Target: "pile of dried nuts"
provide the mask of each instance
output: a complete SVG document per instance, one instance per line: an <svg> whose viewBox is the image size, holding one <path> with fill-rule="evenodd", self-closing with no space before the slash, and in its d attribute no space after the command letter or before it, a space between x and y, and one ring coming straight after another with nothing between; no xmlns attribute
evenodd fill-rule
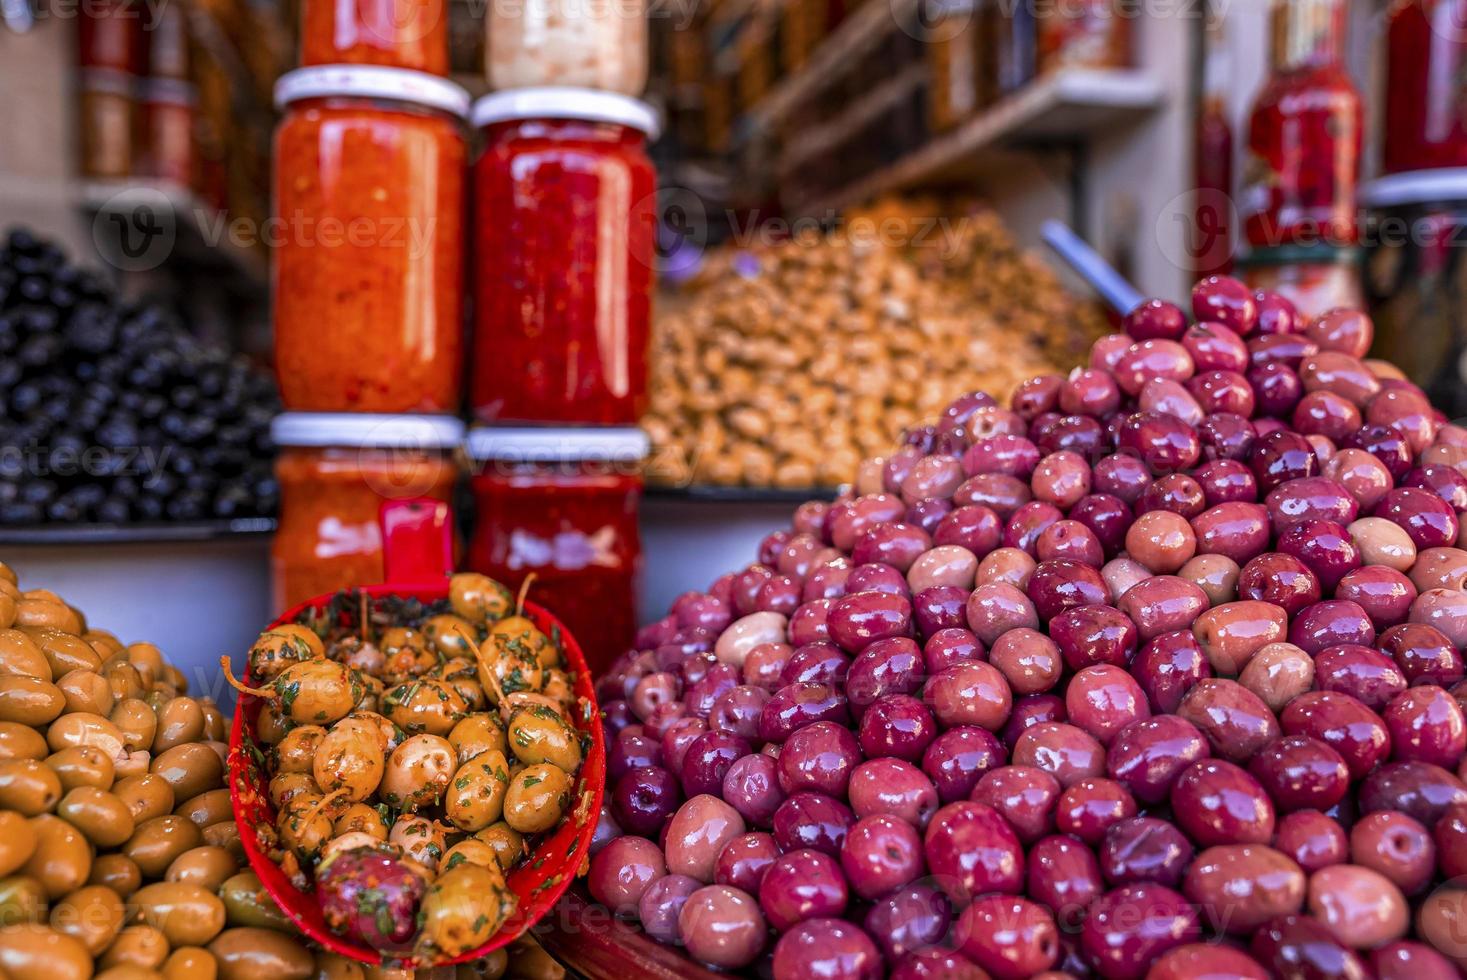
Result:
<svg viewBox="0 0 1467 980"><path fill-rule="evenodd" d="M527 840L554 830L577 803L574 784L583 760L583 740L573 718L591 710L578 704L558 637L538 629L504 586L481 574L453 575L447 599L429 603L392 596L371 599L357 592L340 593L323 609L264 632L249 651L250 675L260 687L248 689L226 674L243 691L269 699L256 722L257 751L277 815L275 826L258 828L260 842L299 889L314 892L331 930L399 960L432 963L467 954L490 941L517 906L504 876L529 854Z"/></svg>
<svg viewBox="0 0 1467 980"><path fill-rule="evenodd" d="M1075 364L1104 326L1099 312L1068 297L1042 261L1019 250L993 211L931 200L892 199L849 217L834 231L715 252L684 294L667 297L655 331L651 407L642 423L658 449L649 468L648 481L664 485L710 484L809 488L851 481L861 459L886 450L902 430L937 416L945 405L964 392L981 388L1003 398L1028 376Z"/></svg>
<svg viewBox="0 0 1467 980"><path fill-rule="evenodd" d="M359 980L415 980L412 970L366 966L309 947L246 865L225 782L227 720L211 697L189 695L186 678L151 643L122 644L113 634L89 626L84 614L47 589L20 589L14 571L0 562L0 975L10 980ZM528 936L471 964L417 973L416 980L560 980L565 972Z"/></svg>

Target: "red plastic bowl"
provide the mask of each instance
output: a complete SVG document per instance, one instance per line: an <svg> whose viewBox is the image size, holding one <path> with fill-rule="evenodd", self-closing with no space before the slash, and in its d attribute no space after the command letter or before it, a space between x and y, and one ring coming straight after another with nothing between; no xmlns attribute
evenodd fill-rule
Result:
<svg viewBox="0 0 1467 980"><path fill-rule="evenodd" d="M523 613L547 634L558 627L567 666L574 674L574 689L583 708L575 717L576 726L591 737L576 783L575 801L567 817L549 836L541 838L531 854L507 876L507 884L518 899L517 908L502 927L485 945L454 958L414 966L445 965L471 961L510 943L543 916L565 892L586 858L599 815L605 784L605 747L591 678L579 644L558 620L542 607L526 601ZM268 893L304 934L329 950L363 963L376 964L384 959L377 950L347 940L328 929L314 893L297 889L265 853L257 837L257 827L273 831L276 813L267 793L268 781L253 753L246 750L246 739L254 744L258 715L265 701L258 697L241 693L234 715L230 734L229 773L231 802L247 859ZM394 595L433 602L448 597L447 581L428 584L384 584L360 589L372 598ZM311 599L284 613L271 627L294 621L305 610L322 608L332 599L329 595ZM420 554L410 563L387 561L388 568L423 567ZM255 681L246 675L246 685Z"/></svg>

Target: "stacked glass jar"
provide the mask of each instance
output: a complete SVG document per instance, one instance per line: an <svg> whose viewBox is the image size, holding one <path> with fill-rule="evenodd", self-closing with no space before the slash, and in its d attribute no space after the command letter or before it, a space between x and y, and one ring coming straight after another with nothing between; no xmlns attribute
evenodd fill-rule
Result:
<svg viewBox="0 0 1467 980"><path fill-rule="evenodd" d="M478 516L468 551L469 566L513 585L535 574L534 591L575 631L593 669L614 659L632 639L640 548L637 519L647 441L636 427L645 409L657 214L655 173L646 146L657 134L657 113L639 98L648 74L646 10L642 0L528 0L490 6L486 65L493 93L475 103L471 121L483 144L473 170L475 287L469 401L476 428L468 438Z"/></svg>
<svg viewBox="0 0 1467 980"><path fill-rule="evenodd" d="M1238 262L1251 286L1281 290L1310 317L1351 302L1358 294L1358 252L1360 229L1357 200L1363 127L1361 99L1342 63L1348 7L1344 0L1275 0L1271 11L1273 72L1255 102L1248 129L1248 156L1240 207L1247 250Z"/></svg>
<svg viewBox="0 0 1467 980"><path fill-rule="evenodd" d="M276 368L285 409L273 430L280 454L281 516L274 552L276 601L282 608L319 593L383 579L379 508L384 500L420 496L449 500L457 476L456 452L462 442L463 281L469 94L448 79L447 14L445 0L308 0L303 6L302 67L280 78L275 99L285 114L275 136L274 211L268 233L275 255L273 290Z"/></svg>

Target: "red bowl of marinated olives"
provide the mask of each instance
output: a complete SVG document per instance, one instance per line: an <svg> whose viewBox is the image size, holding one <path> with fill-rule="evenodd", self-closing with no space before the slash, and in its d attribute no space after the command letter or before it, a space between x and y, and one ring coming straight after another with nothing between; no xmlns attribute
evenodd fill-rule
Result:
<svg viewBox="0 0 1467 980"><path fill-rule="evenodd" d="M460 574L437 586L375 586L311 600L281 616L251 647L240 696L231 734L231 793L245 851L266 889L301 930L330 950L363 962L427 966L471 961L512 941L554 905L586 859L604 784L604 751L588 669L574 638L549 612L482 575Z"/></svg>

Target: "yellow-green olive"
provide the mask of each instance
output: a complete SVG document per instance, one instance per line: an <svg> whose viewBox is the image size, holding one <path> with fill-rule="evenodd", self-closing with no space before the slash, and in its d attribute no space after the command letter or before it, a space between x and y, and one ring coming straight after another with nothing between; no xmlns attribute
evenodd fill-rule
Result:
<svg viewBox="0 0 1467 980"><path fill-rule="evenodd" d="M20 630L6 628L0 630L0 675L29 677L49 682L55 678L50 664L36 642L28 635Z"/></svg>
<svg viewBox="0 0 1467 980"><path fill-rule="evenodd" d="M228 878L220 888L219 894L225 906L229 925L273 929L285 932L296 932L295 926L273 900L254 871L245 870Z"/></svg>
<svg viewBox="0 0 1467 980"><path fill-rule="evenodd" d="M171 786L162 776L150 772L117 780L111 791L126 804L136 824L171 813L175 805L175 795Z"/></svg>
<svg viewBox="0 0 1467 980"><path fill-rule="evenodd" d="M457 615L470 623L483 624L498 620L509 614L514 606L514 596L506 586L487 576L479 573L457 573L450 578L449 595L451 606Z"/></svg>
<svg viewBox="0 0 1467 980"><path fill-rule="evenodd" d="M80 831L62 819L48 814L32 817L32 825L37 837L36 849L22 869L22 873L40 883L51 902L83 885L89 877L93 855L92 848Z"/></svg>
<svg viewBox="0 0 1467 980"><path fill-rule="evenodd" d="M505 695L530 691L538 692L543 682L543 670L536 653L519 639L492 634L479 648L479 680L486 692L497 704L501 693Z"/></svg>
<svg viewBox="0 0 1467 980"><path fill-rule="evenodd" d="M500 821L476 833L474 838L489 845L494 851L502 869L507 872L516 866L525 856L525 848L522 834L504 822Z"/></svg>
<svg viewBox="0 0 1467 980"><path fill-rule="evenodd" d="M135 862L146 878L162 878L168 867L179 855L202 844L202 837L198 828L184 817L168 814L139 823L134 832L120 849Z"/></svg>
<svg viewBox="0 0 1467 980"><path fill-rule="evenodd" d="M440 655L448 658L460 656L473 657L473 652L478 643L478 634L471 624L458 616L450 614L440 614L428 618L422 625L422 631Z"/></svg>
<svg viewBox="0 0 1467 980"><path fill-rule="evenodd" d="M23 923L0 928L0 967L11 980L89 980L93 975L93 958L84 945L75 938L40 924Z"/></svg>
<svg viewBox="0 0 1467 980"><path fill-rule="evenodd" d="M202 697L198 702L205 720L204 737L211 740L222 741L228 741L228 722L219 707L212 698Z"/></svg>
<svg viewBox="0 0 1467 980"><path fill-rule="evenodd" d="M333 817L338 811L332 811L332 804L341 797L339 792L321 796L303 794L293 797L277 815L277 830L283 843L303 859L315 859L322 845L332 837Z"/></svg>
<svg viewBox="0 0 1467 980"><path fill-rule="evenodd" d="M115 703L130 700L142 700L148 690L143 682L141 674L133 664L126 662L118 661L106 664L103 673L112 689Z"/></svg>
<svg viewBox="0 0 1467 980"><path fill-rule="evenodd" d="M317 725L302 725L291 730L274 746L274 762L273 771L277 773L311 772L314 757L321 740L325 737L326 729Z"/></svg>
<svg viewBox="0 0 1467 980"><path fill-rule="evenodd" d="M100 655L85 641L71 632L54 629L41 629L31 633L51 667L53 676L58 679L73 670L80 669L96 672L100 670L102 661Z"/></svg>
<svg viewBox="0 0 1467 980"><path fill-rule="evenodd" d="M141 887L142 877L140 870L132 859L122 854L111 853L98 855L94 860L87 884L105 885L125 899Z"/></svg>
<svg viewBox="0 0 1467 980"><path fill-rule="evenodd" d="M582 759L581 741L578 732L564 722L560 715L542 706L531 706L516 710L512 716L507 729L507 741L516 758L525 764L550 763L572 774L579 769Z"/></svg>
<svg viewBox="0 0 1467 980"><path fill-rule="evenodd" d="M128 645L125 649L127 659L139 672L147 686L151 687L153 683L161 677L163 672L164 659L161 651L153 643L139 642Z"/></svg>
<svg viewBox="0 0 1467 980"><path fill-rule="evenodd" d="M48 902L46 890L37 879L22 874L0 879L0 926L12 925L25 922L45 922L48 914Z"/></svg>
<svg viewBox="0 0 1467 980"><path fill-rule="evenodd" d="M27 816L34 816L51 811L61 799L62 787L58 774L43 762L30 759L0 760L0 809L15 810Z"/></svg>
<svg viewBox="0 0 1467 980"><path fill-rule="evenodd" d="M479 754L459 767L444 795L445 816L459 829L472 833L489 826L501 818L506 792L509 782L508 763L503 753L493 750Z"/></svg>
<svg viewBox="0 0 1467 980"><path fill-rule="evenodd" d="M321 796L321 790L310 773L282 773L271 777L268 790L272 805L278 812L294 797L304 793L308 793Z"/></svg>
<svg viewBox="0 0 1467 980"><path fill-rule="evenodd" d="M278 702L285 717L295 724L309 724L328 725L350 713L362 696L363 684L356 671L330 660L320 659L298 662L287 667L272 679L268 688L249 688L239 684L228 672L228 657L221 662L226 669L226 679L243 692L266 698Z"/></svg>
<svg viewBox="0 0 1467 980"><path fill-rule="evenodd" d="M60 800L56 814L82 832L91 843L101 848L114 848L126 842L134 834L135 822L127 805L113 793L90 786L81 786L70 791Z"/></svg>
<svg viewBox="0 0 1467 980"><path fill-rule="evenodd" d="M456 768L456 758L452 745L444 738L428 734L411 736L395 749L387 760L380 788L381 797L390 807L414 810L434 805L440 800L447 787Z"/></svg>
<svg viewBox="0 0 1467 980"><path fill-rule="evenodd" d="M353 803L333 824L333 833L338 836L348 833L364 833L377 840L386 840L389 828L384 816L376 807L363 803Z"/></svg>
<svg viewBox="0 0 1467 980"><path fill-rule="evenodd" d="M249 653L250 672L252 677L263 683L274 678L296 663L325 657L324 645L318 635L306 627L295 624L287 624L265 631L253 644Z"/></svg>
<svg viewBox="0 0 1467 980"><path fill-rule="evenodd" d="M165 874L165 881L189 883L203 887L212 894L217 892L223 883L239 871L239 866L233 855L223 848L205 845L201 845L179 855L169 866Z"/></svg>
<svg viewBox="0 0 1467 980"><path fill-rule="evenodd" d="M204 792L222 786L224 779L224 766L218 754L206 745L194 743L176 746L155 757L150 764L149 771L162 777L172 787L176 800L185 800Z"/></svg>
<svg viewBox="0 0 1467 980"><path fill-rule="evenodd" d="M505 977L509 963L509 950L501 948L467 963L459 964L455 969L454 980L500 980Z"/></svg>
<svg viewBox="0 0 1467 980"><path fill-rule="evenodd" d="M443 827L435 821L411 815L404 815L395 822L389 833L388 842L400 848L405 856L433 871L447 848L446 836Z"/></svg>
<svg viewBox="0 0 1467 980"><path fill-rule="evenodd" d="M166 662L163 666L163 680L178 693L175 696L187 693L189 685L186 676L175 666Z"/></svg>
<svg viewBox="0 0 1467 980"><path fill-rule="evenodd" d="M161 968L161 974L165 980L217 980L218 965L212 953L202 948L185 946L173 950Z"/></svg>
<svg viewBox="0 0 1467 980"><path fill-rule="evenodd" d="M336 723L321 740L313 761L313 773L318 785L327 792L341 788L350 802L362 802L375 793L383 777L385 762L377 726L364 719L347 717Z"/></svg>
<svg viewBox="0 0 1467 980"><path fill-rule="evenodd" d="M375 848L382 842L365 832L351 831L346 833L331 837L320 849L318 867L323 866L333 860L334 856L339 853L366 848Z"/></svg>
<svg viewBox="0 0 1467 980"><path fill-rule="evenodd" d="M62 716L52 723L47 731L47 742L53 751L59 751L67 747L87 745L97 747L115 759L127 752L121 730L103 715L87 712L74 712Z"/></svg>
<svg viewBox="0 0 1467 980"><path fill-rule="evenodd" d="M416 949L421 954L433 958L458 956L484 944L497 932L515 906L513 895L507 890L502 874L496 869L465 862L442 874L430 884L421 904L419 914L420 929Z"/></svg>
<svg viewBox="0 0 1467 980"><path fill-rule="evenodd" d="M233 819L229 789L220 788L202 793L185 801L176 808L175 814L186 817L202 829L219 822Z"/></svg>
<svg viewBox="0 0 1467 980"><path fill-rule="evenodd" d="M278 703L271 700L263 705L257 718L256 735L263 744L270 745L276 745L290 731L290 725Z"/></svg>
<svg viewBox="0 0 1467 980"><path fill-rule="evenodd" d="M311 980L366 980L366 975L362 965L340 955L317 950L315 967L316 971Z"/></svg>
<svg viewBox="0 0 1467 980"><path fill-rule="evenodd" d="M500 870L500 866L497 853L491 845L479 839L471 837L463 840L449 848L439 864L443 870L447 871L464 862L478 864Z"/></svg>
<svg viewBox="0 0 1467 980"><path fill-rule="evenodd" d="M541 833L554 827L570 804L572 788L571 780L564 770L549 764L537 764L529 766L512 776L503 807L505 821L513 828L525 834Z"/></svg>
<svg viewBox="0 0 1467 980"><path fill-rule="evenodd" d="M355 710L347 717L368 722L377 729L380 745L385 755L390 753L407 737L407 733L376 711L366 710Z"/></svg>
<svg viewBox="0 0 1467 980"><path fill-rule="evenodd" d="M65 697L54 684L40 678L16 675L0 676L0 721L13 722L34 727L47 725L61 715L65 707Z"/></svg>
<svg viewBox="0 0 1467 980"><path fill-rule="evenodd" d="M29 861L35 850L38 840L34 829L25 816L18 812L10 810L0 810L0 877L8 876L22 867Z"/></svg>
<svg viewBox="0 0 1467 980"><path fill-rule="evenodd" d="M381 698L386 688L384 682L376 676L364 673L359 673L362 689L362 694L354 707L354 712L374 712L379 710L381 705Z"/></svg>
<svg viewBox="0 0 1467 980"><path fill-rule="evenodd" d="M467 713L467 706L463 699L451 685L433 678L418 678L387 690L382 697L383 714L407 733L446 736Z"/></svg>
<svg viewBox="0 0 1467 980"><path fill-rule="evenodd" d="M494 715L487 713L476 713L468 716L457 724L447 737L454 748L460 765L482 752L494 750L503 753L508 751L505 730Z"/></svg>
<svg viewBox="0 0 1467 980"><path fill-rule="evenodd" d="M66 702L66 712L85 712L106 715L111 712L113 705L113 695L111 686L101 674L88 670L77 669L67 673L56 681L57 688L61 691Z"/></svg>
<svg viewBox="0 0 1467 980"><path fill-rule="evenodd" d="M515 615L503 618L490 627L487 642L521 655L531 654L542 668L559 667L561 660L559 650L549 637L544 633L526 616Z"/></svg>
<svg viewBox="0 0 1467 980"><path fill-rule="evenodd" d="M281 932L267 929L243 927L225 930L209 944L208 948L218 962L220 980L309 980L314 970L314 961L310 952L302 942Z"/></svg>
<svg viewBox="0 0 1467 980"><path fill-rule="evenodd" d="M168 941L160 930L145 924L125 926L98 961L98 967L106 969L122 966L134 966L152 970L158 970L170 952Z"/></svg>
<svg viewBox="0 0 1467 980"><path fill-rule="evenodd" d="M197 701L190 697L180 696L171 699L158 710L156 732L151 748L154 754L159 754L178 745L201 740L204 736L205 720L203 709Z"/></svg>
<svg viewBox="0 0 1467 980"><path fill-rule="evenodd" d="M218 935L225 925L225 907L217 895L196 883L164 881L146 886L135 893L131 902L137 909L138 919L161 930L172 946L203 945Z"/></svg>
<svg viewBox="0 0 1467 980"><path fill-rule="evenodd" d="M126 913L122 898L110 888L99 885L87 885L66 896L52 906L49 918L51 927L82 942L92 957L100 955L114 940L124 924Z"/></svg>
<svg viewBox="0 0 1467 980"><path fill-rule="evenodd" d="M157 717L145 700L137 698L128 698L117 703L108 717L122 733L125 744L130 751L150 750L157 728Z"/></svg>
<svg viewBox="0 0 1467 980"><path fill-rule="evenodd" d="M50 752L43 734L30 725L12 721L0 721L0 761L14 759L44 759Z"/></svg>
<svg viewBox="0 0 1467 980"><path fill-rule="evenodd" d="M75 746L52 754L45 759L46 765L56 772L64 792L83 786L104 790L110 789L114 782L116 768L113 760L104 751L93 746Z"/></svg>
<svg viewBox="0 0 1467 980"><path fill-rule="evenodd" d="M234 820L214 824L203 829L202 836L205 845L222 848L234 856L236 860L242 862L246 860L245 853L240 838L240 833L238 825Z"/></svg>

